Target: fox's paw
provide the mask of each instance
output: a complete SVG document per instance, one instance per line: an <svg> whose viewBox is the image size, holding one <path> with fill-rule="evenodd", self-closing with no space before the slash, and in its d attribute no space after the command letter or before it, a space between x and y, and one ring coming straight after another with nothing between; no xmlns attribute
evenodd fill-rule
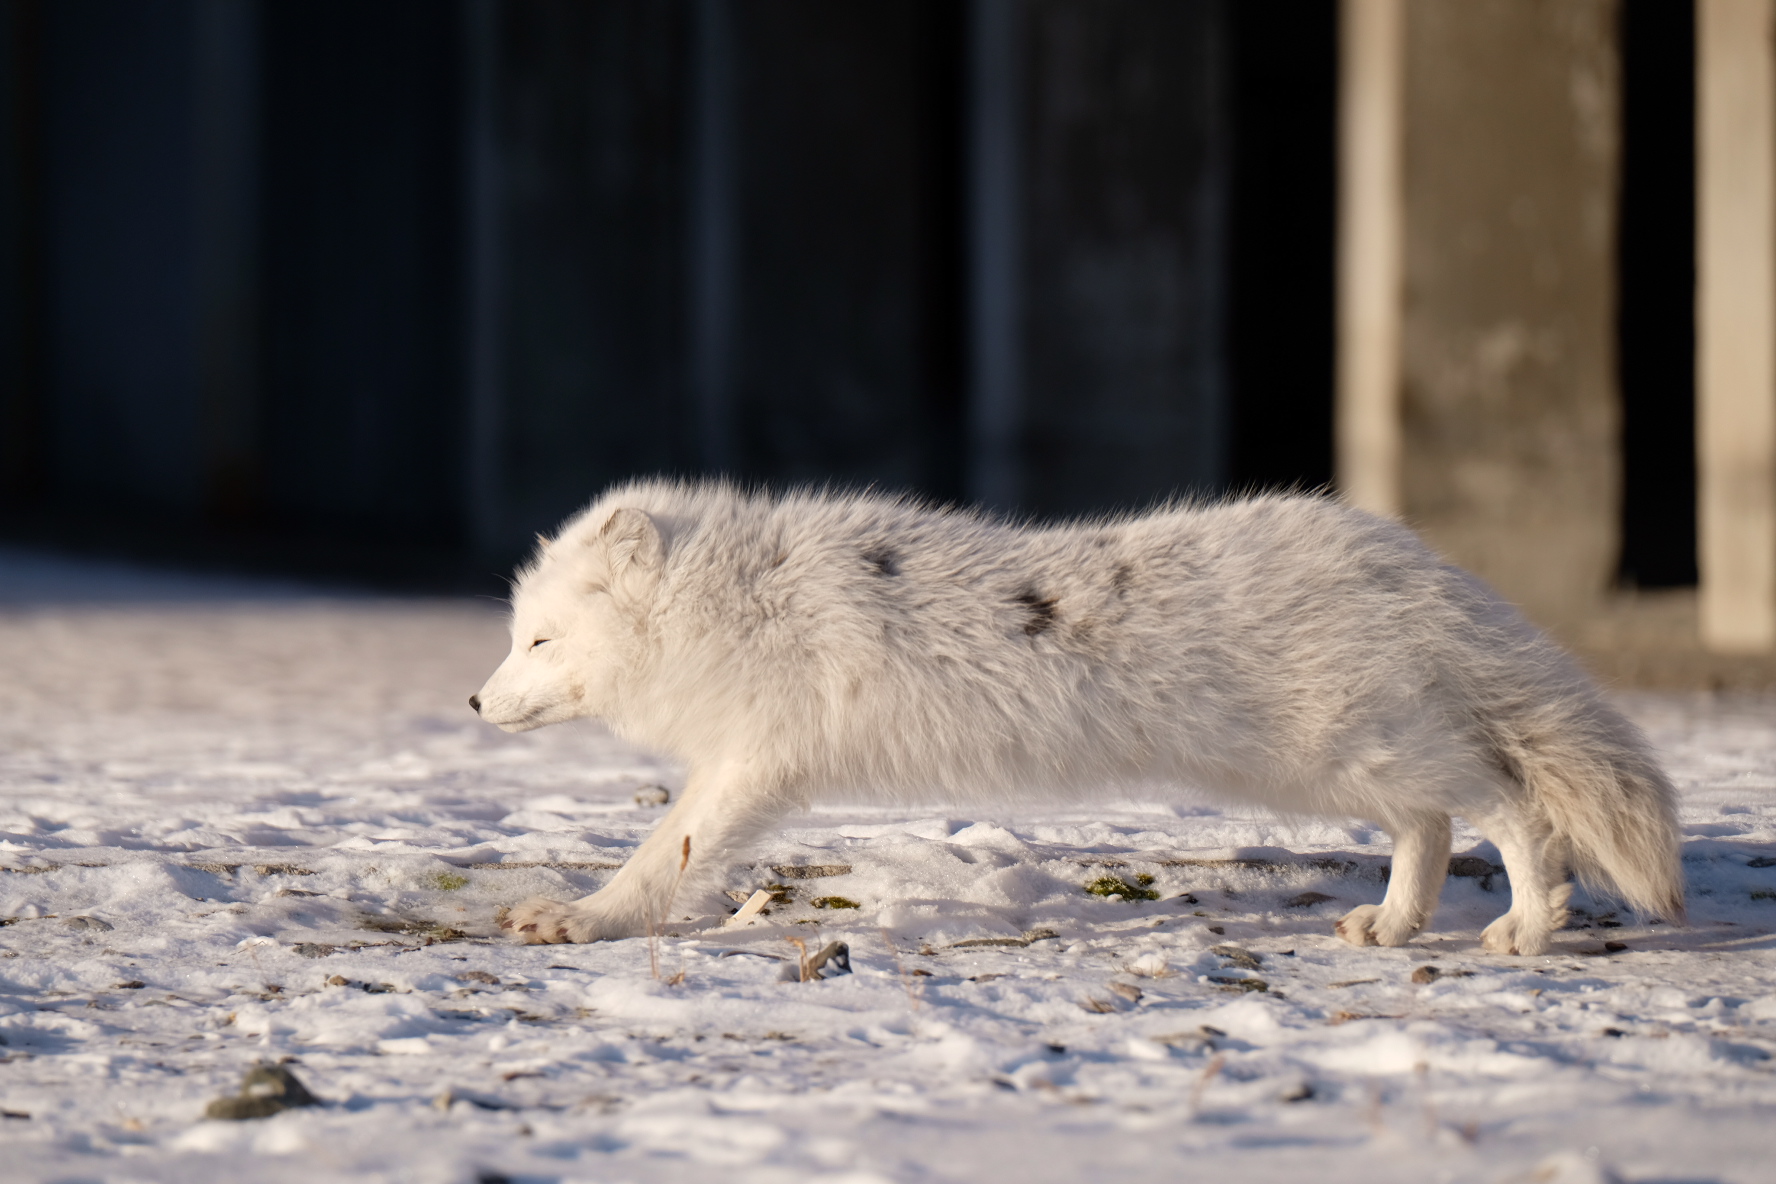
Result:
<svg viewBox="0 0 1776 1184"><path fill-rule="evenodd" d="M580 905L541 898L532 898L511 909L499 925L528 944L580 943L634 936L632 928L615 922L601 913Z"/></svg>
<svg viewBox="0 0 1776 1184"><path fill-rule="evenodd" d="M1370 945L1397 946L1406 944L1418 931L1420 926L1402 922L1390 915L1384 906L1363 905L1351 910L1335 926L1338 936L1353 945L1362 946Z"/></svg>
<svg viewBox="0 0 1776 1184"><path fill-rule="evenodd" d="M1374 933L1374 923L1381 911L1379 907L1374 905L1362 905L1352 910L1336 923L1335 928L1337 935L1348 943L1359 946L1373 945L1377 943Z"/></svg>
<svg viewBox="0 0 1776 1184"><path fill-rule="evenodd" d="M1531 926L1522 915L1515 912L1507 912L1485 928L1482 933L1482 942L1485 949L1492 954L1530 956L1544 954L1549 947L1550 931Z"/></svg>
<svg viewBox="0 0 1776 1184"><path fill-rule="evenodd" d="M570 906L565 903L544 898L532 898L513 908L500 921L500 928L510 931L528 944L543 944L567 942L571 940L567 923Z"/></svg>

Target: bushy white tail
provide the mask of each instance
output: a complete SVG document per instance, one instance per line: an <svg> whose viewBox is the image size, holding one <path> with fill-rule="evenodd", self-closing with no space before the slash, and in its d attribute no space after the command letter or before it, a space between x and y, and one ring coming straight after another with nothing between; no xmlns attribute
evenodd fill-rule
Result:
<svg viewBox="0 0 1776 1184"><path fill-rule="evenodd" d="M1573 869L1587 885L1611 890L1639 913L1679 923L1685 918L1685 898L1674 790L1633 724L1596 700L1581 705L1568 702L1537 712L1510 730L1515 734L1500 739L1500 757L1521 777L1531 801L1569 851Z"/></svg>

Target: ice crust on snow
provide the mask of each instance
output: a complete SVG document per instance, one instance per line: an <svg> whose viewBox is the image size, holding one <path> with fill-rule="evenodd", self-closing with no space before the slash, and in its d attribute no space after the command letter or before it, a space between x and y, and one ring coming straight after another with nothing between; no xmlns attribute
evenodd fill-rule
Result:
<svg viewBox="0 0 1776 1184"><path fill-rule="evenodd" d="M1682 791L1692 926L1654 926L1580 892L1575 922L1545 959L1494 959L1478 950L1478 931L1507 901L1503 874L1452 877L1430 933L1406 949L1356 951L1332 938L1335 917L1382 894L1386 836L1361 820L1291 822L1211 802L1123 802L1018 815L832 805L788 821L724 887L773 893L766 915L727 929L728 897L686 902L652 953L643 939L583 947L514 947L497 933L496 910L535 893L572 897L598 888L662 815L637 790L682 787L682 772L587 725L508 736L479 724L463 703L506 647L497 605L344 596L0 552L0 1128L10 1179L471 1180L486 1172L529 1180L1164 1180L1231 1175L1253 1180L1767 1180L1776 1055L1776 701L1712 696L1624 696L1666 757ZM258 1061L285 1062L325 1104L251 1122L201 1119ZM778 981L797 954L845 941L854 973L808 984ZM1153 877L1154 902L1106 900L1082 886L1107 875ZM1497 864L1497 854L1459 825L1455 851ZM850 869L806 878L776 868ZM860 908L814 908L835 895Z"/></svg>

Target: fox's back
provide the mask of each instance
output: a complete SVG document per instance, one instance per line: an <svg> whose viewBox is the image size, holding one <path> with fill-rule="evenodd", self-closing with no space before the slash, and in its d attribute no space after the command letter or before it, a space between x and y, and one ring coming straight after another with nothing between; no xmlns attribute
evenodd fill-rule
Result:
<svg viewBox="0 0 1776 1184"><path fill-rule="evenodd" d="M1441 565L1408 531L1322 498L1276 496L1036 528L880 496L801 493L772 498L716 487L662 486L626 492L669 523L676 536L660 608L668 639L725 649L715 667L740 680L762 726L835 780L912 788L1070 784L1084 778L1276 778L1321 759L1341 736L1434 690L1453 647L1494 609L1485 591Z"/></svg>

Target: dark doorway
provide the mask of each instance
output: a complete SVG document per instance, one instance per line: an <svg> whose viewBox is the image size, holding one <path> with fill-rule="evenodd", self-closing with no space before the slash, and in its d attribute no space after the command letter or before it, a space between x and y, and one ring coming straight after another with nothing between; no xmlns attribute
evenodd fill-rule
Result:
<svg viewBox="0 0 1776 1184"><path fill-rule="evenodd" d="M1622 439L1623 473L1621 582L1628 587L1693 586L1697 579L1694 363L1695 214L1694 193L1694 7L1690 0L1625 0L1621 10L1623 137L1619 232L1618 362L1623 410Z"/></svg>
<svg viewBox="0 0 1776 1184"><path fill-rule="evenodd" d="M1232 425L1229 485L1237 491L1271 488L1316 488L1332 481L1334 400L1337 6L1314 0L1244 0L1228 8L1230 23L1227 55L1231 168L1228 276L1228 375Z"/></svg>

